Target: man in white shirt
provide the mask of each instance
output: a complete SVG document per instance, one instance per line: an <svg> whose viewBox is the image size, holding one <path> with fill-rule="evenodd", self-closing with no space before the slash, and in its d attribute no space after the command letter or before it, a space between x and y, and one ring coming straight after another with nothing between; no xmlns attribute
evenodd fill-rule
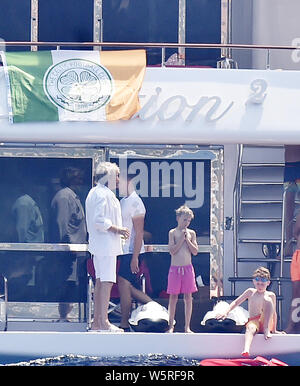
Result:
<svg viewBox="0 0 300 386"><path fill-rule="evenodd" d="M89 251L93 256L93 260L96 276L96 282L94 296L94 320L91 329L95 330L111 332L124 332L109 322L108 317L108 309L111 291L113 283L116 282L116 256L122 253L121 236L126 239L130 236L128 229L123 227L122 223L120 203L111 189L115 189L118 185L119 179L119 169L117 165L109 162L102 162L97 166L95 180L98 184L90 190L86 200L86 216L87 228L89 236Z"/></svg>
<svg viewBox="0 0 300 386"><path fill-rule="evenodd" d="M144 257L144 253L145 251L143 239L144 231L144 221L146 210L144 205L141 199L136 192L132 183L133 176L129 175L128 174L126 183L127 187L127 196L121 199L120 203L122 215L122 223L130 232L130 236L125 242L123 246L123 255L119 257L121 261L118 274L118 284L120 296L121 312L122 313L120 327L126 331L130 330L128 320L130 316L132 301L132 297L142 303L147 303L153 300L149 296L137 288L138 286L138 280L139 264Z"/></svg>

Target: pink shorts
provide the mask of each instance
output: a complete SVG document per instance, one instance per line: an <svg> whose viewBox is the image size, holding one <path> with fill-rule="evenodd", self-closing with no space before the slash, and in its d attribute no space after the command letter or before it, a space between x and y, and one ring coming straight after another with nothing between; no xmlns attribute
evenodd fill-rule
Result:
<svg viewBox="0 0 300 386"><path fill-rule="evenodd" d="M196 285L194 269L192 264L184 266L170 266L168 277L168 284L167 293L169 294L192 293L198 290Z"/></svg>

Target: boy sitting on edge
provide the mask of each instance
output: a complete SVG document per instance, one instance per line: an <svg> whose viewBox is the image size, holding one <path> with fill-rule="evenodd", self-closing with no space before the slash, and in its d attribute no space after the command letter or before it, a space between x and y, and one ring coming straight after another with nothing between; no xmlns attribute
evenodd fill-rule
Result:
<svg viewBox="0 0 300 386"><path fill-rule="evenodd" d="M242 357L248 357L250 354L250 348L253 338L256 333L263 333L266 340L272 337L272 333L283 333L276 330L277 319L276 306L276 297L275 293L266 290L270 283L270 273L268 269L263 267L260 267L253 272L253 283L255 288L249 288L242 293L238 298L231 303L227 312L216 317L219 319L226 318L230 311L248 299L249 318L246 324L245 340L244 349L242 353Z"/></svg>

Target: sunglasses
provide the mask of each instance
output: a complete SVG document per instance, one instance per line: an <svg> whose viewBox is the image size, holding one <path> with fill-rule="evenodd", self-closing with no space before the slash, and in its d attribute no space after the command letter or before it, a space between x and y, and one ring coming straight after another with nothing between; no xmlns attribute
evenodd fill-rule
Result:
<svg viewBox="0 0 300 386"><path fill-rule="evenodd" d="M268 281L269 281L269 279L264 277L260 277L258 276L253 279L258 282L260 281L264 283Z"/></svg>

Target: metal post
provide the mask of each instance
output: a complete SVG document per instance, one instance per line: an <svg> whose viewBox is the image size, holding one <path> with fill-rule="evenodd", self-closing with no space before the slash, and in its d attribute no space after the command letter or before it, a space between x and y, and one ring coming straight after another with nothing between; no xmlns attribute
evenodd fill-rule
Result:
<svg viewBox="0 0 300 386"><path fill-rule="evenodd" d="M178 18L178 42L179 44L183 44L187 41L185 41L186 37L186 0L179 0L179 8L178 13L179 11ZM184 66L185 64L185 48L183 47L179 47L178 50L178 64Z"/></svg>
<svg viewBox="0 0 300 386"><path fill-rule="evenodd" d="M227 0L227 43L231 44L232 42L232 0ZM226 57L230 59L232 58L232 52L231 48L227 48L227 50Z"/></svg>
<svg viewBox="0 0 300 386"><path fill-rule="evenodd" d="M286 195L288 187L285 189L283 193L282 206L282 216L281 235L281 240L280 259L280 272L279 274L281 278L283 276L284 256L285 237L286 217Z"/></svg>
<svg viewBox="0 0 300 386"><path fill-rule="evenodd" d="M266 65L266 69L269 70L270 70L270 51L268 48L267 52Z"/></svg>
<svg viewBox="0 0 300 386"><path fill-rule="evenodd" d="M289 184L288 187L284 189L282 201L282 211L281 232L281 238L280 257L280 261L279 278L281 278L283 277L284 259L285 236L286 221L286 194L289 187ZM282 294L282 284L280 280L278 282L278 298L279 296L278 305L279 325L279 329L282 329L282 298L281 300Z"/></svg>
<svg viewBox="0 0 300 386"><path fill-rule="evenodd" d="M31 0L31 42L37 42L38 40L38 0ZM31 46L31 51L37 51L37 46Z"/></svg>
<svg viewBox="0 0 300 386"><path fill-rule="evenodd" d="M237 212L237 191L235 188L233 196L233 274L234 278L237 277L237 268L238 270L237 261ZM234 280L231 283L231 296L235 296L235 292L236 284Z"/></svg>
<svg viewBox="0 0 300 386"><path fill-rule="evenodd" d="M239 143L238 148L238 162L236 174L235 184L233 194L233 239L233 274L235 278L238 277L238 233L237 235L240 213L240 195L242 173L241 170L243 151L243 145ZM235 296L235 281L233 281L231 285L231 295Z"/></svg>
<svg viewBox="0 0 300 386"><path fill-rule="evenodd" d="M164 67L165 67L165 47L161 47L161 66Z"/></svg>
<svg viewBox="0 0 300 386"><path fill-rule="evenodd" d="M223 26L222 25L222 30L223 34L222 39L225 44L232 44L232 0L226 0L226 4L224 1L222 4L222 13L221 17ZM221 50L221 59L217 63L217 68L231 69L232 68L237 69L238 67L237 62L232 59L232 51L231 47L227 47Z"/></svg>
<svg viewBox="0 0 300 386"><path fill-rule="evenodd" d="M102 0L94 0L94 12L93 33L93 42L100 43L98 42L103 42L103 15L102 6L103 8ZM96 50L100 50L102 46L94 46L93 49Z"/></svg>
<svg viewBox="0 0 300 386"><path fill-rule="evenodd" d="M3 281L4 299L5 300L0 299L1 303L0 304L1 309L0 313L0 317L2 317L4 313L4 320L2 320L2 324L4 321L4 326L3 331L7 331L8 317L7 318L8 304L8 298L7 279L5 276L1 275L0 276L0 277Z"/></svg>

